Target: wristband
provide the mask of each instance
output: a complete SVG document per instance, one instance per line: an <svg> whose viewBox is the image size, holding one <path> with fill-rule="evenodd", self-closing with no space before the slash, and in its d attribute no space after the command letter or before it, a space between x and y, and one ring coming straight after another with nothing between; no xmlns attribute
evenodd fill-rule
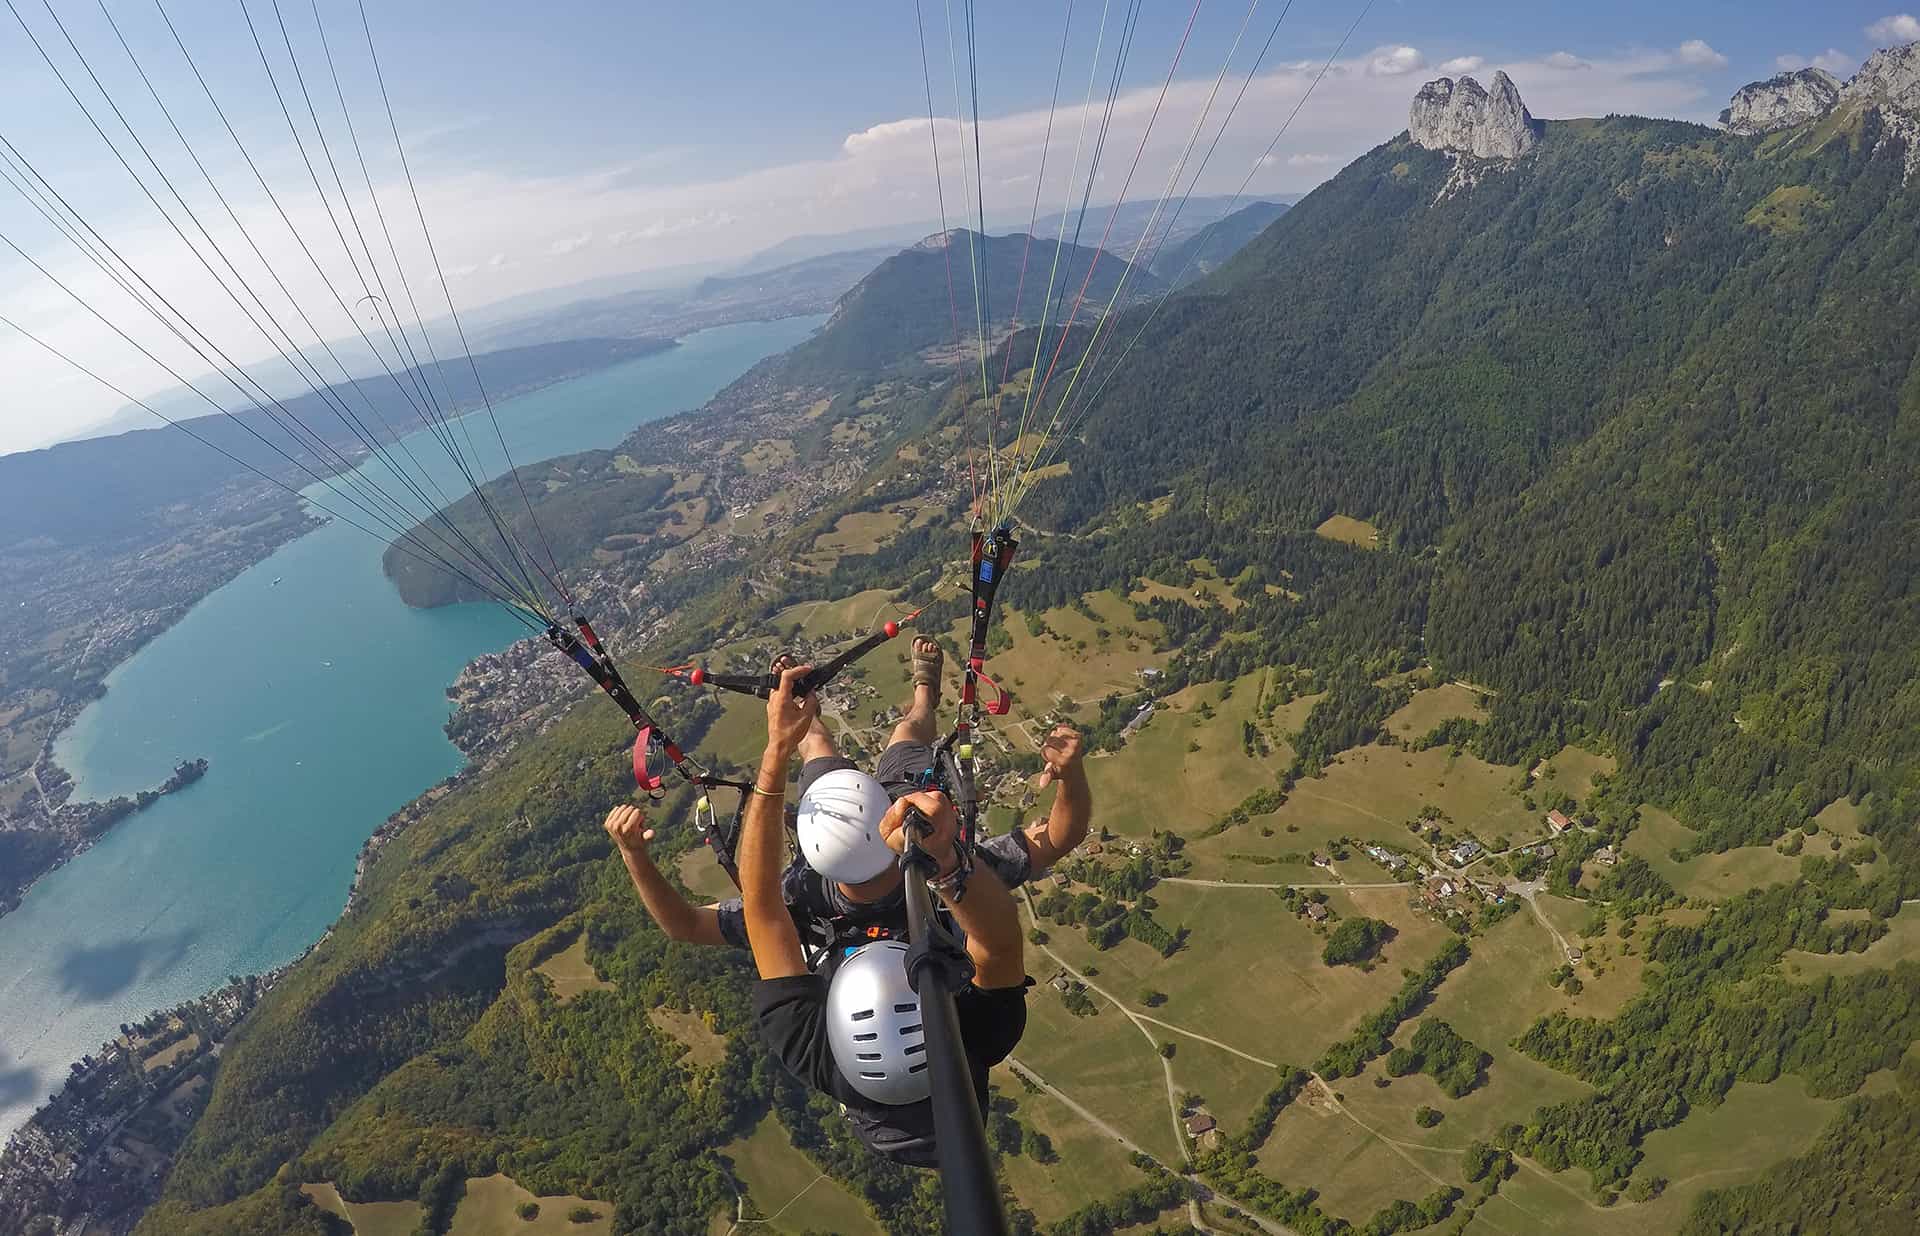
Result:
<svg viewBox="0 0 1920 1236"><path fill-rule="evenodd" d="M951 904L958 904L964 897L967 883L974 867L972 848L963 842L956 841L954 849L956 863L951 871L928 881L928 886L940 893L944 900Z"/></svg>

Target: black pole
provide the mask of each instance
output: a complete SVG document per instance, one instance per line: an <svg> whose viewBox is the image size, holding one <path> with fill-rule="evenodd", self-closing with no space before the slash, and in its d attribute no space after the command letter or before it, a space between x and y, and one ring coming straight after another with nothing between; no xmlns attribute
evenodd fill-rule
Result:
<svg viewBox="0 0 1920 1236"><path fill-rule="evenodd" d="M907 971L920 999L947 1232L1004 1236L1008 1233L978 1101L959 1028L953 989L971 979L971 961L949 931L935 917L924 864L928 857L917 845L909 844L905 858L905 898L910 946Z"/></svg>

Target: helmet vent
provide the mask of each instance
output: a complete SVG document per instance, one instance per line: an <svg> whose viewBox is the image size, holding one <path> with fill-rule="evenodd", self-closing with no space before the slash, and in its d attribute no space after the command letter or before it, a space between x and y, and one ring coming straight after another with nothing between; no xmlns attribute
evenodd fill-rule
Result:
<svg viewBox="0 0 1920 1236"><path fill-rule="evenodd" d="M910 1034L921 1033L923 1030L923 1026L920 1022L910 1025L901 1027L898 1033L903 1036Z"/></svg>
<svg viewBox="0 0 1920 1236"><path fill-rule="evenodd" d="M853 1036L854 1041L863 1043L876 1041L878 1037L877 1032L865 1032Z"/></svg>
<svg viewBox="0 0 1920 1236"><path fill-rule="evenodd" d="M892 1006L895 1013L912 1013L918 1011L918 1004L914 1002L897 1003Z"/></svg>
<svg viewBox="0 0 1920 1236"><path fill-rule="evenodd" d="M881 1081L886 1080L886 1074L882 1072L862 1071L861 1076L864 1080Z"/></svg>
<svg viewBox="0 0 1920 1236"><path fill-rule="evenodd" d="M923 1071L928 1067L926 1061L920 1061L913 1064L908 1067L908 1073L913 1074Z"/></svg>
<svg viewBox="0 0 1920 1236"><path fill-rule="evenodd" d="M879 1061L883 1059L882 1053L856 1053L856 1059L860 1061L867 1062Z"/></svg>
<svg viewBox="0 0 1920 1236"><path fill-rule="evenodd" d="M857 1011L851 1014L851 1019L855 1021L863 1021L872 1019L876 1015L874 1010L869 1008Z"/></svg>
<svg viewBox="0 0 1920 1236"><path fill-rule="evenodd" d="M903 1055L912 1055L924 1053L925 1048L924 1043L913 1043L903 1048Z"/></svg>

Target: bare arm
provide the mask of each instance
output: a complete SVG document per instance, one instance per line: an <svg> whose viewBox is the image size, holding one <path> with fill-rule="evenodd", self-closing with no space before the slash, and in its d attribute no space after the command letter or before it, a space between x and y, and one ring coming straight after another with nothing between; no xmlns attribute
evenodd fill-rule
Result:
<svg viewBox="0 0 1920 1236"><path fill-rule="evenodd" d="M1018 987L1024 980L1024 944L1015 903L1005 886L986 864L975 865L956 901L941 895L966 938L967 951L975 966L975 985L982 988ZM957 813L949 800L937 792L919 792L902 797L880 823L882 835L897 853L904 848L906 837L905 821L909 808L916 809L927 819L928 831L919 844L938 862L941 875L952 872L959 863L954 849L958 830Z"/></svg>
<svg viewBox="0 0 1920 1236"><path fill-rule="evenodd" d="M974 985L984 989L1016 987L1025 982L1024 945L1016 905L1011 894L986 863L977 865L965 884L964 895L957 901L947 901L948 908L966 936L966 949L975 966Z"/></svg>
<svg viewBox="0 0 1920 1236"><path fill-rule="evenodd" d="M1047 766L1041 777L1058 788L1047 820L1028 828L1025 835L1035 871L1047 869L1078 846L1088 833L1092 808L1092 796L1082 762L1081 736L1073 727L1064 724L1055 726L1043 745L1042 754Z"/></svg>
<svg viewBox="0 0 1920 1236"><path fill-rule="evenodd" d="M793 696L793 682L812 668L804 665L783 672L781 686L768 699L768 744L744 813L738 852L738 866L746 929L753 957L762 980L808 974L799 935L785 902L781 885L785 858L782 822L787 765L820 707L816 695Z"/></svg>
<svg viewBox="0 0 1920 1236"><path fill-rule="evenodd" d="M693 907L662 875L650 857L648 846L655 836L653 830L645 827L645 818L640 808L632 805L615 807L605 820L605 828L614 841L636 891L649 914L664 933L674 940L719 946L726 943L721 934L715 907Z"/></svg>

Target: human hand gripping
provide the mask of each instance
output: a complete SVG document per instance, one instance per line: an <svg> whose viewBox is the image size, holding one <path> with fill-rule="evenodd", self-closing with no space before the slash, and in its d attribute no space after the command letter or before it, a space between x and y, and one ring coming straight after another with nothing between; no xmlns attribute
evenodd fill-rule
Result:
<svg viewBox="0 0 1920 1236"><path fill-rule="evenodd" d="M819 715L820 705L817 692L795 694L795 687L814 668L810 665L790 667L781 672L779 686L768 695L767 704L768 751L784 759L797 751L802 741Z"/></svg>
<svg viewBox="0 0 1920 1236"><path fill-rule="evenodd" d="M952 802L939 791L921 791L906 795L894 803L879 824L882 837L894 852L903 854L910 836L907 824L909 809L917 809L928 822L928 831L917 839L920 847L937 861L939 875L953 871L957 861L954 850L958 835L958 817Z"/></svg>

